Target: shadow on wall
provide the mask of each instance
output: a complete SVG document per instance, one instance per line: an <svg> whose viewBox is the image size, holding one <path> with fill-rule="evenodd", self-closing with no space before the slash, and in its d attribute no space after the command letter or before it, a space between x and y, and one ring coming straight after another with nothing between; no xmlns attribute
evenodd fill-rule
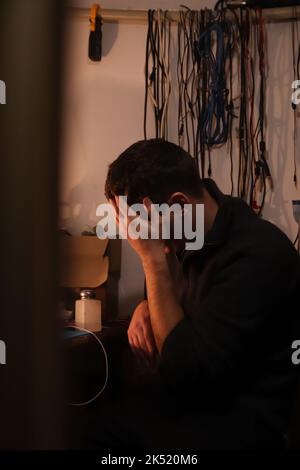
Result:
<svg viewBox="0 0 300 470"><path fill-rule="evenodd" d="M105 23L103 24L102 25L102 56L107 56L111 50L117 38L118 34L118 24L116 23Z"/></svg>
<svg viewBox="0 0 300 470"><path fill-rule="evenodd" d="M70 190L68 200L60 204L60 228L68 231L73 235L79 235L82 231L91 230L97 224L96 209L99 203L95 197L96 195L94 190L90 186L90 178L87 176L77 185Z"/></svg>

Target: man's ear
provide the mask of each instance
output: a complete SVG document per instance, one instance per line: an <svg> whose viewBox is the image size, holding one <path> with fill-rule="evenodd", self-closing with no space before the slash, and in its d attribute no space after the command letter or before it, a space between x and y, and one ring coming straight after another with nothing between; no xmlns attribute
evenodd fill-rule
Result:
<svg viewBox="0 0 300 470"><path fill-rule="evenodd" d="M191 198L187 195L184 193L180 192L176 192L171 195L168 201L169 206L170 205L175 204L181 204L179 205L183 208L184 205L187 204L191 204L192 202Z"/></svg>

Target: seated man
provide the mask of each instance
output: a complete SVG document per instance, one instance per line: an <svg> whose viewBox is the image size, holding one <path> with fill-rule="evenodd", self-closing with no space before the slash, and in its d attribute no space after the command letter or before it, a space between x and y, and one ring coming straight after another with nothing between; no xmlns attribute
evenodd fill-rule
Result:
<svg viewBox="0 0 300 470"><path fill-rule="evenodd" d="M135 396L94 416L95 428L89 427L90 437L84 445L102 450L115 449L182 451L209 449L254 449L284 446L284 437L288 429L298 370L292 361L292 342L300 338L299 304L300 280L299 257L291 242L278 228L258 217L243 200L223 195L212 180L201 180L193 158L175 144L155 139L136 143L126 150L110 165L106 183L106 196L114 205L119 218L118 196L126 195L129 206L135 203L143 203L148 208L151 203L179 204L184 209L185 204L204 204L204 245L201 249L185 250L185 240L129 239L129 243L140 257L146 278L147 298L135 310L128 332L129 342L135 353L150 364L158 356L158 380Z"/></svg>

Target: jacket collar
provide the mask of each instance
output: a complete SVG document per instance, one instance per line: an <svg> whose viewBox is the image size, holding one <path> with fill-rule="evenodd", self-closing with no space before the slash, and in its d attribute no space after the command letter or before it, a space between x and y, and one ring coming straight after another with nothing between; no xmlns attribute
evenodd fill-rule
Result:
<svg viewBox="0 0 300 470"><path fill-rule="evenodd" d="M212 227L210 231L206 233L203 246L201 250L184 250L178 257L179 261L183 262L192 255L199 254L206 250L209 247L217 247L223 245L227 237L228 229L231 221L232 205L231 203L233 198L222 193L216 184L212 179L206 179L205 177L202 181L205 188L218 204L219 208Z"/></svg>

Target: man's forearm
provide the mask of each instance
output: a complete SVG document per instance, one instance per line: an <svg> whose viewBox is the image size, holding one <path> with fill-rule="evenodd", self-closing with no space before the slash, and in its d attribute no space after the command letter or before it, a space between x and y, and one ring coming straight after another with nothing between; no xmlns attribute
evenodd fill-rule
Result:
<svg viewBox="0 0 300 470"><path fill-rule="evenodd" d="M166 338L176 325L184 316L182 309L178 301L174 288L172 277L171 277L166 258L164 257L158 260L148 259L143 261L143 266L146 278L148 301L151 323L158 351L161 352L163 344Z"/></svg>

